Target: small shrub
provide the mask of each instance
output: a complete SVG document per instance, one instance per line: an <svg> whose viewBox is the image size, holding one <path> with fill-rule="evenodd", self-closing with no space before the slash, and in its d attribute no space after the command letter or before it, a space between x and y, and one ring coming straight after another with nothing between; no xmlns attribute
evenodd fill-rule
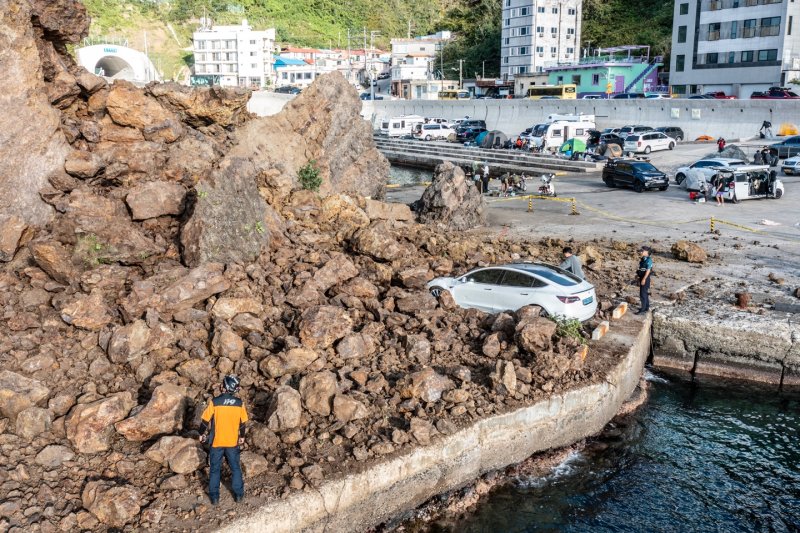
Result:
<svg viewBox="0 0 800 533"><path fill-rule="evenodd" d="M557 325L556 335L560 337L571 337L579 340L582 344L586 344L587 341L583 333L583 325L579 320L575 319L557 316L552 318Z"/></svg>
<svg viewBox="0 0 800 533"><path fill-rule="evenodd" d="M311 160L298 171L298 179L302 188L306 190L318 191L320 186L322 183L322 178L320 175L320 171L316 164L316 160Z"/></svg>

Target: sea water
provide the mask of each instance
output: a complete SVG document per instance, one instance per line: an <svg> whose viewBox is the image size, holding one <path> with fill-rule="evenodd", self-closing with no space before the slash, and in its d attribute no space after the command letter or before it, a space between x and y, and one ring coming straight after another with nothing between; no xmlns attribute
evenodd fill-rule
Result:
<svg viewBox="0 0 800 533"><path fill-rule="evenodd" d="M474 513L458 523L449 523L444 529L461 532L745 532L800 532L800 395L770 388L716 381L690 382L651 376L651 395L648 403L623 423L590 442L584 450L573 454L544 477L518 479L491 494Z"/></svg>

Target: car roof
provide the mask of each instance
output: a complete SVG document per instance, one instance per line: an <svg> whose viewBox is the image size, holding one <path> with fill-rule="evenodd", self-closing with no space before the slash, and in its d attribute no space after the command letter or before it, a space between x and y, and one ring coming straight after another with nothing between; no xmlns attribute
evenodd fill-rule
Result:
<svg viewBox="0 0 800 533"><path fill-rule="evenodd" d="M713 157L709 158L703 158L697 161L709 161L726 163L739 162L743 160L739 158Z"/></svg>
<svg viewBox="0 0 800 533"><path fill-rule="evenodd" d="M549 280L559 282L553 279L553 274L557 274L566 278L574 284L579 284L585 281L571 273L556 266L545 263L537 262L529 263L512 263L495 266L501 268L508 268L539 276ZM562 282L558 284L564 285Z"/></svg>

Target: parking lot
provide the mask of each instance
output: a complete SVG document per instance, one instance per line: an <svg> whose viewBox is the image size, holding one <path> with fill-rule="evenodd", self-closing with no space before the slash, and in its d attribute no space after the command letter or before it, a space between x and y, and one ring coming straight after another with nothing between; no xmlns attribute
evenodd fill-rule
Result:
<svg viewBox="0 0 800 533"><path fill-rule="evenodd" d="M712 202L698 204L689 200L686 190L674 184L674 173L678 167L690 164L717 149L714 143L681 143L673 151L661 151L650 154L650 162L670 176L671 182L668 191L650 191L639 194L629 189L610 189L601 181L601 172L557 176L555 181L559 198L575 197L580 215L570 216L570 204L542 199L533 199L533 212L528 212L528 200L523 196L508 198L487 197L489 208L488 220L490 225L510 234L572 238L583 240L598 237L611 237L631 241L646 241L652 239L696 238L700 235L708 235L711 217L748 228L752 231L723 223L715 223L723 237L744 237L780 245L800 252L800 214L796 199L800 186L800 177L778 175L786 187L784 198L748 200L737 204L727 203L720 208ZM424 188L418 186L391 189L387 196L393 201L410 202L419 198ZM755 141L737 143L749 157L762 143ZM536 194L539 184L537 177L528 181L528 193ZM493 180L490 187L499 188L498 180Z"/></svg>

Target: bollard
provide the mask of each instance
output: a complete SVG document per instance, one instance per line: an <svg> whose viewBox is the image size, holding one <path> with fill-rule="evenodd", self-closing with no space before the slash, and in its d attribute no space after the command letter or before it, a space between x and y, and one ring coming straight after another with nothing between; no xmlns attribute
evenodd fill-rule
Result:
<svg viewBox="0 0 800 533"><path fill-rule="evenodd" d="M591 338L593 340L599 340L608 332L609 328L609 321L603 321L592 331Z"/></svg>
<svg viewBox="0 0 800 533"><path fill-rule="evenodd" d="M612 319L620 319L627 311L628 306L627 302L621 302L612 312Z"/></svg>
<svg viewBox="0 0 800 533"><path fill-rule="evenodd" d="M528 208L528 212L533 212L533 197L531 196L529 196Z"/></svg>
<svg viewBox="0 0 800 533"><path fill-rule="evenodd" d="M580 347L576 353L576 355L580 357L581 361L585 360L588 353L588 345L585 344Z"/></svg>
<svg viewBox="0 0 800 533"><path fill-rule="evenodd" d="M574 199L573 197L571 200L571 215L577 215L579 214L577 210L575 197Z"/></svg>
<svg viewBox="0 0 800 533"><path fill-rule="evenodd" d="M710 219L710 232L713 233L715 232L715 223L713 215Z"/></svg>

